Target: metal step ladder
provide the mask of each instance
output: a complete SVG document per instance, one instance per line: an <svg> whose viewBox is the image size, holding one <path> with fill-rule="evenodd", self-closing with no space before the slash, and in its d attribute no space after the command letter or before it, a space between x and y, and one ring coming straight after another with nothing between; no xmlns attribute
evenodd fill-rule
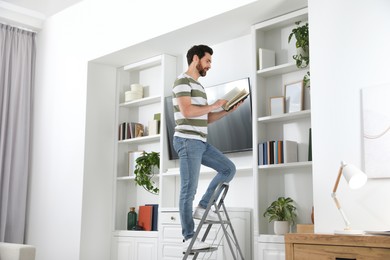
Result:
<svg viewBox="0 0 390 260"><path fill-rule="evenodd" d="M205 241L208 235L210 230L213 225L220 225L223 231L226 240L228 244L234 260L237 260L237 257L233 248L233 244L239 253L240 259L244 260L244 258L241 250L227 211L224 202L224 200L229 188L229 183L220 183L217 187L212 196L209 202L204 214L188 247L184 255L183 260L186 260L189 256L193 256L192 258L193 260L197 259L199 253L207 253L212 252L218 250L218 246L213 246L207 249L197 250L193 250L192 248L196 240L199 235L203 225L207 225L205 232L201 240L203 242ZM208 213L213 207L217 216L218 214L219 221L212 221L206 220ZM230 229L231 234L227 233ZM223 219L222 215L226 216ZM218 197L220 198L218 202Z"/></svg>

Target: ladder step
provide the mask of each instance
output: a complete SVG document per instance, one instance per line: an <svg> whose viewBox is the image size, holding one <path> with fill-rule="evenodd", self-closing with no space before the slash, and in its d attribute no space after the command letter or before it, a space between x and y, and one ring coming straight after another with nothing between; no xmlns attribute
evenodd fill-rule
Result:
<svg viewBox="0 0 390 260"><path fill-rule="evenodd" d="M218 250L218 247L209 247L211 248L201 249L195 250L191 250L190 253L192 255L196 253L204 253L213 252ZM185 252L182 253L185 254Z"/></svg>
<svg viewBox="0 0 390 260"><path fill-rule="evenodd" d="M203 224L228 224L231 222L227 220L225 220L223 218L222 222L218 220L205 220Z"/></svg>

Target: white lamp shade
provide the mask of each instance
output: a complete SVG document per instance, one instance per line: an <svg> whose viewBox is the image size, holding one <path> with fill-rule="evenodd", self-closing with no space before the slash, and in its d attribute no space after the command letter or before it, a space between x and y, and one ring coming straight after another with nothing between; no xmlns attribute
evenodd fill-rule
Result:
<svg viewBox="0 0 390 260"><path fill-rule="evenodd" d="M343 174L351 189L357 189L362 187L367 181L367 175L363 172L353 165L348 164L344 166L343 170Z"/></svg>

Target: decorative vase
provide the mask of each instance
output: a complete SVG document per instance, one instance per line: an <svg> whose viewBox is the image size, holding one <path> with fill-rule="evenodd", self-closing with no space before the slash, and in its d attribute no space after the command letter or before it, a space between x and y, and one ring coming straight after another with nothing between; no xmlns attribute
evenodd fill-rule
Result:
<svg viewBox="0 0 390 260"><path fill-rule="evenodd" d="M136 214L135 209L134 207L130 207L130 211L128 212L127 221L127 230L134 230L132 229L136 226L137 222L137 212Z"/></svg>
<svg viewBox="0 0 390 260"><path fill-rule="evenodd" d="M275 221L274 224L274 233L277 235L283 235L289 232L290 228L290 223L287 221Z"/></svg>

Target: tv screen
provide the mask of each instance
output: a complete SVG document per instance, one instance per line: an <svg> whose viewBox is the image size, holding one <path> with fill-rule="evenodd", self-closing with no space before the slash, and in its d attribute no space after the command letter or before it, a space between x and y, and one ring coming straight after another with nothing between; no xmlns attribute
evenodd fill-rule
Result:
<svg viewBox="0 0 390 260"><path fill-rule="evenodd" d="M217 121L208 125L208 132L207 141L224 153L229 153L247 151L252 150L252 124L251 95L250 95L237 110ZM235 87L245 87L250 93L250 81L248 77L243 79L237 80L205 88L209 104L213 104L216 100ZM165 109L167 132L169 151L169 159L171 160L178 159L178 156L174 149L172 144L175 125L172 101L172 96L170 96L165 98Z"/></svg>

